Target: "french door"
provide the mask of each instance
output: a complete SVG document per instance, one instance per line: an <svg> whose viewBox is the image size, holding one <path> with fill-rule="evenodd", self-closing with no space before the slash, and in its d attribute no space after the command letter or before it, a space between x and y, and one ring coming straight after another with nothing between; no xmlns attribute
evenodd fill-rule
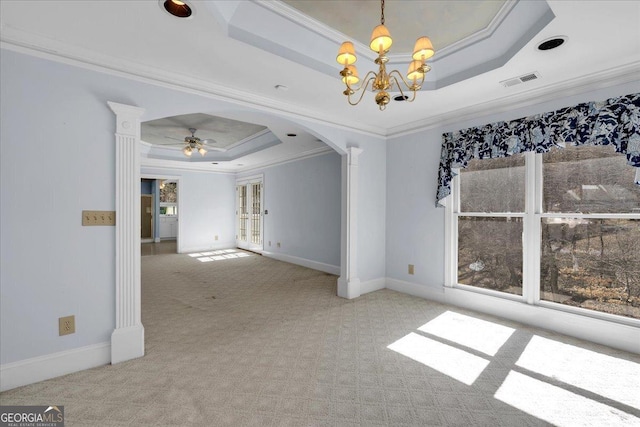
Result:
<svg viewBox="0 0 640 427"><path fill-rule="evenodd" d="M263 179L261 176L236 182L236 245L240 248L259 252L263 251Z"/></svg>

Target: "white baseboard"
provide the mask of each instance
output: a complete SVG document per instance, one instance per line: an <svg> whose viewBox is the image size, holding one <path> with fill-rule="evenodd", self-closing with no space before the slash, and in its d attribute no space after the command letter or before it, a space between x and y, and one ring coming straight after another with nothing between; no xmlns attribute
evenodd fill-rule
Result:
<svg viewBox="0 0 640 427"><path fill-rule="evenodd" d="M189 253L209 251L215 250L235 248L237 243L234 241L230 241L228 242L213 243L208 245L192 246L188 246L179 248L178 253Z"/></svg>
<svg viewBox="0 0 640 427"><path fill-rule="evenodd" d="M105 342L51 354L0 365L0 391L4 391L56 377L111 363L111 346L109 342Z"/></svg>
<svg viewBox="0 0 640 427"><path fill-rule="evenodd" d="M340 266L336 266L307 259L297 257L285 254L263 251L262 255L267 257L286 262L298 265L336 275L340 275Z"/></svg>
<svg viewBox="0 0 640 427"><path fill-rule="evenodd" d="M111 363L114 364L137 358L144 356L144 328L141 323L132 326L114 329L114 330L111 336Z"/></svg>
<svg viewBox="0 0 640 427"><path fill-rule="evenodd" d="M443 288L439 286L433 286L413 283L391 278L386 278L386 288L400 292L439 302L445 302L445 297Z"/></svg>
<svg viewBox="0 0 640 427"><path fill-rule="evenodd" d="M362 282L360 282L360 295L383 289L386 287L386 278L380 278Z"/></svg>
<svg viewBox="0 0 640 427"><path fill-rule="evenodd" d="M386 287L396 291L451 305L473 310L571 336L615 348L635 353L640 353L640 328L624 324L540 306L535 306L521 302L461 289L418 284L390 278L386 279Z"/></svg>

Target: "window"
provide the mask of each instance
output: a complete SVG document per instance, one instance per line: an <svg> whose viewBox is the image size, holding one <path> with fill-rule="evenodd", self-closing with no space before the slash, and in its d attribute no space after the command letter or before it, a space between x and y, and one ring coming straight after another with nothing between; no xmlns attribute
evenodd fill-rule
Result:
<svg viewBox="0 0 640 427"><path fill-rule="evenodd" d="M531 303L583 313L604 313L640 319L640 187L634 184L635 169L626 165L627 159L608 146L581 146L555 150L544 154L526 153L505 158L476 160L471 161L468 168L460 170L453 183L451 242L454 248L451 286L518 299Z"/></svg>

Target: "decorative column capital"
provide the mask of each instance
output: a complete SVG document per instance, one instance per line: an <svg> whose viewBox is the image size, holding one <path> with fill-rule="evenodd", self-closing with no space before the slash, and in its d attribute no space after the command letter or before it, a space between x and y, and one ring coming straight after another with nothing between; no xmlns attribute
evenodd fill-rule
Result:
<svg viewBox="0 0 640 427"><path fill-rule="evenodd" d="M138 125L140 118L144 113L145 109L128 105L107 101L108 105L117 117L116 129L116 133L140 138L140 126Z"/></svg>

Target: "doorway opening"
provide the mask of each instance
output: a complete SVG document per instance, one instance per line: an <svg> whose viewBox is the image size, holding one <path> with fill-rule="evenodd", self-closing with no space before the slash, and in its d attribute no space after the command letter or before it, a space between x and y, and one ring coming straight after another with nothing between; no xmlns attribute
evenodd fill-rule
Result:
<svg viewBox="0 0 640 427"><path fill-rule="evenodd" d="M240 179L236 181L236 244L238 248L244 249L255 252L262 253L263 249L264 221L262 205L263 207L264 182L263 175Z"/></svg>

